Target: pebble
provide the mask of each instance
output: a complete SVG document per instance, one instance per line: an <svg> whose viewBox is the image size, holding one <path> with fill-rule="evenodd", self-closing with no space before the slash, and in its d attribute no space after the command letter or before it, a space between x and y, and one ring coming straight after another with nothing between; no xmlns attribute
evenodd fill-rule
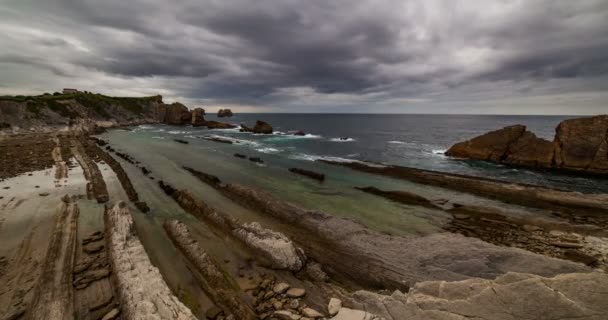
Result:
<svg viewBox="0 0 608 320"><path fill-rule="evenodd" d="M334 316L335 315L339 312L342 307L342 303L340 299L335 298L331 298L328 305L328 311L330 316Z"/></svg>
<svg viewBox="0 0 608 320"><path fill-rule="evenodd" d="M302 310L302 314L306 317L313 318L319 318L323 317L323 315L317 311L311 308L305 308Z"/></svg>
<svg viewBox="0 0 608 320"><path fill-rule="evenodd" d="M290 298L298 298L302 297L306 294L306 290L301 288L291 288L287 290L286 295Z"/></svg>
<svg viewBox="0 0 608 320"><path fill-rule="evenodd" d="M288 290L290 287L290 285L286 283L280 283L276 285L273 288L274 293L281 294Z"/></svg>

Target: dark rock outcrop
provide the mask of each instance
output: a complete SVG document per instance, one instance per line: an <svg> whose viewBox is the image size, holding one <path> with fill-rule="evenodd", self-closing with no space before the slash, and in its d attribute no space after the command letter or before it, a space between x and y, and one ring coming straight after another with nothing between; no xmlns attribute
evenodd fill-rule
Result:
<svg viewBox="0 0 608 320"><path fill-rule="evenodd" d="M191 122L192 117L191 113L186 106L178 102L176 102L167 106L166 111L165 117L163 122L167 124L174 125L182 125Z"/></svg>
<svg viewBox="0 0 608 320"><path fill-rule="evenodd" d="M236 126L228 123L226 123L215 121L206 121L205 124L206 127L210 129L229 129L236 128Z"/></svg>
<svg viewBox="0 0 608 320"><path fill-rule="evenodd" d="M319 173L313 171L297 168L290 168L289 170L290 172L305 176L319 181L322 182L325 180L325 174Z"/></svg>
<svg viewBox="0 0 608 320"><path fill-rule="evenodd" d="M205 126L206 122L206 121L204 117L205 114L205 110L201 108L197 108L193 110L192 109L191 115L192 113L191 120L192 126L195 127Z"/></svg>
<svg viewBox="0 0 608 320"><path fill-rule="evenodd" d="M233 115L232 111L229 109L220 109L218 112L217 116L220 117L232 117Z"/></svg>
<svg viewBox="0 0 608 320"><path fill-rule="evenodd" d="M603 115L592 117L566 120L560 123L556 130L556 135L553 142L536 137L533 133L526 131L526 127L521 125L511 126L484 134L467 141L455 144L447 151L445 155L457 157L490 161L508 164L540 168L552 168L581 171L592 173L608 174L608 115Z"/></svg>
<svg viewBox="0 0 608 320"><path fill-rule="evenodd" d="M273 127L269 124L263 121L257 120L255 126L251 128L241 123L241 127L240 131L243 132L250 132L260 134L272 134L273 132Z"/></svg>

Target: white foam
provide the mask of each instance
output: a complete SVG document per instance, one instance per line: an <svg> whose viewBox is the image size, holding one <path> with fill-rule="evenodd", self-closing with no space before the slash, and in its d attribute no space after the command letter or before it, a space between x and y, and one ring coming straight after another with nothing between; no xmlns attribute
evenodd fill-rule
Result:
<svg viewBox="0 0 608 320"><path fill-rule="evenodd" d="M402 141L392 140L393 141L389 141L386 143L395 144L404 144L406 143Z"/></svg>
<svg viewBox="0 0 608 320"><path fill-rule="evenodd" d="M152 139L165 139L165 137L159 136L153 136Z"/></svg>
<svg viewBox="0 0 608 320"><path fill-rule="evenodd" d="M372 167L383 168L387 166L382 165L358 160L332 156L321 156L305 154L297 154L290 156L291 159L300 160L312 161L323 160L335 162L348 163L360 163Z"/></svg>
<svg viewBox="0 0 608 320"><path fill-rule="evenodd" d="M192 133L188 131L184 131L172 130L173 131L168 131L167 133L175 135L180 134L185 134Z"/></svg>
<svg viewBox="0 0 608 320"><path fill-rule="evenodd" d="M345 139L341 138L333 138L329 139L330 141L335 142L352 142L356 141L356 139L350 138L350 137Z"/></svg>
<svg viewBox="0 0 608 320"><path fill-rule="evenodd" d="M252 141L244 139L239 139L227 136L215 135L206 135L202 136L194 136L200 138L207 139L211 138L212 139L219 139L231 141L234 143L254 146L258 146L260 144L259 143Z"/></svg>
<svg viewBox="0 0 608 320"><path fill-rule="evenodd" d="M263 148L254 149L256 150L256 151L264 153L267 153L271 154L280 152L281 150L275 148L265 147Z"/></svg>
<svg viewBox="0 0 608 320"><path fill-rule="evenodd" d="M444 155L447 150L443 149L435 149L431 151L433 152L431 153L438 155Z"/></svg>

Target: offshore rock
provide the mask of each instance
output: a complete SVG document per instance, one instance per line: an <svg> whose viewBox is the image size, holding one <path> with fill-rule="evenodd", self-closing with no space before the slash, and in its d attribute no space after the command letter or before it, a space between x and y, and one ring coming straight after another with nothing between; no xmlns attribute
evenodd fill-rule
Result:
<svg viewBox="0 0 608 320"><path fill-rule="evenodd" d="M529 167L564 169L591 173L608 174L608 115L601 115L592 117L572 119L561 122L556 129L556 134L553 142L536 137L533 133L526 131L526 127L521 125L510 126L505 128L487 133L467 141L455 144L447 151L446 155L463 158L482 160Z"/></svg>
<svg viewBox="0 0 608 320"><path fill-rule="evenodd" d="M206 122L206 121L204 117L205 114L205 110L201 108L196 108L190 113L192 114L191 119L191 123L193 127L197 127L204 126Z"/></svg>
<svg viewBox="0 0 608 320"><path fill-rule="evenodd" d="M186 106L178 102L176 102L167 106L164 120L163 122L167 124L174 125L180 125L187 124L191 123L192 115Z"/></svg>
<svg viewBox="0 0 608 320"><path fill-rule="evenodd" d="M217 115L219 117L232 117L233 115L231 109L219 109Z"/></svg>

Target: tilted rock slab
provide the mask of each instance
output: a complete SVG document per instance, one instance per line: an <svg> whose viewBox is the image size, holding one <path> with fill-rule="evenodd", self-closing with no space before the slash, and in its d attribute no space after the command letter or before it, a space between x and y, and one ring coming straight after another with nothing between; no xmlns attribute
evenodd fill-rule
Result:
<svg viewBox="0 0 608 320"><path fill-rule="evenodd" d="M455 144L447 151L446 155L457 157L490 161L523 166L543 168L557 168L603 174L608 174L608 115L565 120L560 123L556 129L556 134L552 142L535 136L522 125L516 125L489 132L466 141Z"/></svg>
<svg viewBox="0 0 608 320"><path fill-rule="evenodd" d="M124 202L120 202L111 209L106 209L104 216L106 224L107 243L118 295L121 306L121 314L127 319L164 319L195 320L196 318L189 309L174 296L157 268L152 265L144 248L137 236L132 217Z"/></svg>
<svg viewBox="0 0 608 320"><path fill-rule="evenodd" d="M413 283L431 280L461 280L473 277L494 278L509 271L524 272L548 276L562 273L590 271L587 267L579 264L542 256L514 248L500 247L475 239L449 233L434 234L422 237L407 237L386 235L370 229L359 223L318 211L306 210L292 204L277 200L267 193L238 185L229 184L218 188L224 195L237 202L269 215L294 227L284 231L305 250L308 255L321 264L332 273L349 277L359 283L378 287L407 289Z"/></svg>
<svg viewBox="0 0 608 320"><path fill-rule="evenodd" d="M244 223L221 212L215 210L197 198L189 192L184 190L180 190L173 193L173 197L183 209L205 222L209 223L227 233L233 236L260 255L260 257L267 261L272 268L296 271L300 270L305 264L305 256L302 250L295 245L291 240L282 233L263 228L259 223Z"/></svg>
<svg viewBox="0 0 608 320"><path fill-rule="evenodd" d="M165 221L163 226L169 236L174 243L186 257L205 280L200 282L204 289L215 303L223 308L225 312L233 314L237 319L248 320L256 319L255 313L247 305L241 297L242 294L238 285L226 272L222 270L218 263L211 258L200 246L198 242L192 237L186 225L179 221L175 220Z"/></svg>
<svg viewBox="0 0 608 320"><path fill-rule="evenodd" d="M407 319L412 320L434 319L439 320L463 320L467 319L486 320L553 319L570 319L595 320L608 319L608 275L604 273L580 273L564 274L549 278L528 274L510 272L493 280L479 279L471 279L457 282L431 281L418 283L406 294L396 291L392 295L388 296L366 291L356 291L353 296L355 307L389 320Z"/></svg>

